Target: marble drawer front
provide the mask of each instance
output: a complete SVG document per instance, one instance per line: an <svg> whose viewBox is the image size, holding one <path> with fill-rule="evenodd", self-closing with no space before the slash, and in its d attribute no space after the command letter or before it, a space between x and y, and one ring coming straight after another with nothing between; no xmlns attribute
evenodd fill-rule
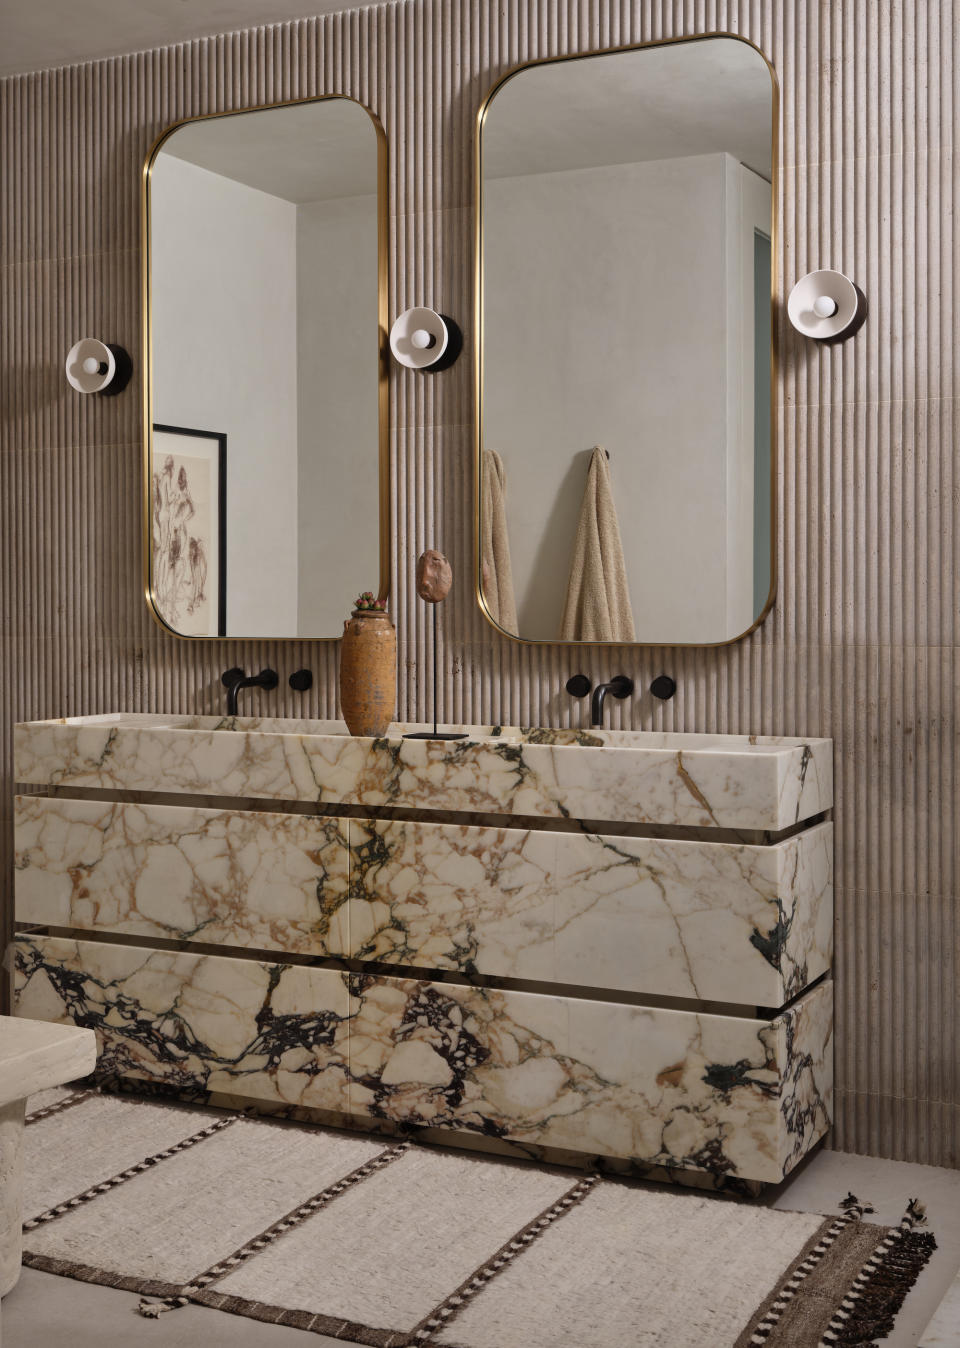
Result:
<svg viewBox="0 0 960 1348"><path fill-rule="evenodd" d="M358 1005L350 1027L351 1110L414 1124L474 1131L526 1143L777 1183L829 1128L832 1111L833 982L821 983L775 1020L765 1021L379 977L357 988Z"/></svg>
<svg viewBox="0 0 960 1348"><path fill-rule="evenodd" d="M747 1005L779 1007L829 968L832 948L832 824L822 824L770 847L401 821L367 821L28 796L17 798L15 810L17 916L20 922L352 958L469 973Z"/></svg>
<svg viewBox="0 0 960 1348"><path fill-rule="evenodd" d="M824 823L771 847L394 821L351 821L349 929L352 956L403 964L647 994L779 1008L830 967L833 929L832 824Z"/></svg>
<svg viewBox="0 0 960 1348"><path fill-rule="evenodd" d="M296 723L128 715L27 723L14 727L15 780L22 783L119 790L176 792L238 798L266 798L438 810L779 831L828 810L833 803L832 746L830 740L600 731L596 734L538 729L483 733L455 742L402 739L402 727L393 725L382 739L354 738L326 722L308 734Z"/></svg>
<svg viewBox="0 0 960 1348"><path fill-rule="evenodd" d="M18 921L64 927L321 955L346 953L349 943L346 906L349 869L347 821L285 814L21 796L15 800L16 914Z"/></svg>
<svg viewBox="0 0 960 1348"><path fill-rule="evenodd" d="M832 983L821 983L774 1020L762 1021L388 977L374 977L243 960L23 935L16 938L18 1014L94 1026L102 1043L101 1071L166 1082L189 1092L217 1092L505 1138L535 1148L541 1145L776 1183L830 1126L832 1062Z"/></svg>
<svg viewBox="0 0 960 1348"><path fill-rule="evenodd" d="M98 1075L164 1083L189 1097L202 1097L206 1092L341 1111L348 1110L347 1027L350 995L339 972L331 970L56 938L16 936L15 1010L18 1015L54 1022L73 1022L96 1030L99 1052Z"/></svg>

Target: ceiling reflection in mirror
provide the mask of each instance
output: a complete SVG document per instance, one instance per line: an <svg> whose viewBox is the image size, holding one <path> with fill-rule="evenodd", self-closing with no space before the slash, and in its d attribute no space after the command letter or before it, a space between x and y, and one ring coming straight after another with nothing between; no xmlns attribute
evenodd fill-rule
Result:
<svg viewBox="0 0 960 1348"><path fill-rule="evenodd" d="M771 417L772 197L776 92L771 69L755 47L736 38L715 37L529 64L496 87L480 116L478 182L478 584L484 609L503 630L522 639L683 645L720 644L746 634L771 604L773 589L773 456Z"/></svg>
<svg viewBox="0 0 960 1348"><path fill-rule="evenodd" d="M333 97L186 122L164 137L148 161L145 188L148 371L145 482L145 544L148 598L161 623L180 635L255 638L338 637L358 590L386 591L388 582L385 340L386 310L385 143L380 126L366 109L350 99Z"/></svg>

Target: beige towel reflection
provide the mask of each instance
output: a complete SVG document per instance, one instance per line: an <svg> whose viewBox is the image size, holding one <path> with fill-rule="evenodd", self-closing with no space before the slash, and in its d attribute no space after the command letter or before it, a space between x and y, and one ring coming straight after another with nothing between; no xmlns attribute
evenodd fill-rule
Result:
<svg viewBox="0 0 960 1348"><path fill-rule="evenodd" d="M614 501L608 459L605 451L597 446L591 456L586 487L582 501L560 633L560 640L634 642L635 635L621 538Z"/></svg>
<svg viewBox="0 0 960 1348"><path fill-rule="evenodd" d="M500 456L495 450L483 449L481 465L481 504L482 508L481 555L482 578L484 598L491 617L507 632L517 635L518 627L506 516L506 481L504 465Z"/></svg>

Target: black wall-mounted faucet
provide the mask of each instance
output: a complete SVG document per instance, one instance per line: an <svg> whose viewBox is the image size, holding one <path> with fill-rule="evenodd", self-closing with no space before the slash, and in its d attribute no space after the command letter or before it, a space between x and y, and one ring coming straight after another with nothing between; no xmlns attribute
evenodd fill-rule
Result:
<svg viewBox="0 0 960 1348"><path fill-rule="evenodd" d="M591 702L591 724L595 727L602 725L602 716L605 697L608 693L615 698L622 699L630 695L634 689L634 681L627 676L617 675L608 683L599 683L593 691Z"/></svg>
<svg viewBox="0 0 960 1348"><path fill-rule="evenodd" d="M247 676L242 668L236 667L225 672L221 677L221 682L227 690L227 717L234 717L238 716L238 696L241 689L248 687L259 687L268 691L276 688L279 681L276 671L268 668L261 670L259 674Z"/></svg>

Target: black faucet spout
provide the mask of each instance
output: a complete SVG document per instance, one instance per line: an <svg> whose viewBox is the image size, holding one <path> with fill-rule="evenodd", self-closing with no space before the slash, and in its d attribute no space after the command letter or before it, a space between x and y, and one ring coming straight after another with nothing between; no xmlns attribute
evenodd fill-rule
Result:
<svg viewBox="0 0 960 1348"><path fill-rule="evenodd" d="M619 699L625 698L633 692L634 686L634 681L625 675L617 675L610 682L597 685L593 692L591 702L591 724L595 727L602 725L603 706L607 694Z"/></svg>
<svg viewBox="0 0 960 1348"><path fill-rule="evenodd" d="M234 717L238 715L238 698L240 690L249 687L259 687L265 690L271 690L277 687L279 680L276 671L268 668L261 670L259 674L247 676L243 669L235 667L225 672L221 677L221 681L227 690L227 717Z"/></svg>

